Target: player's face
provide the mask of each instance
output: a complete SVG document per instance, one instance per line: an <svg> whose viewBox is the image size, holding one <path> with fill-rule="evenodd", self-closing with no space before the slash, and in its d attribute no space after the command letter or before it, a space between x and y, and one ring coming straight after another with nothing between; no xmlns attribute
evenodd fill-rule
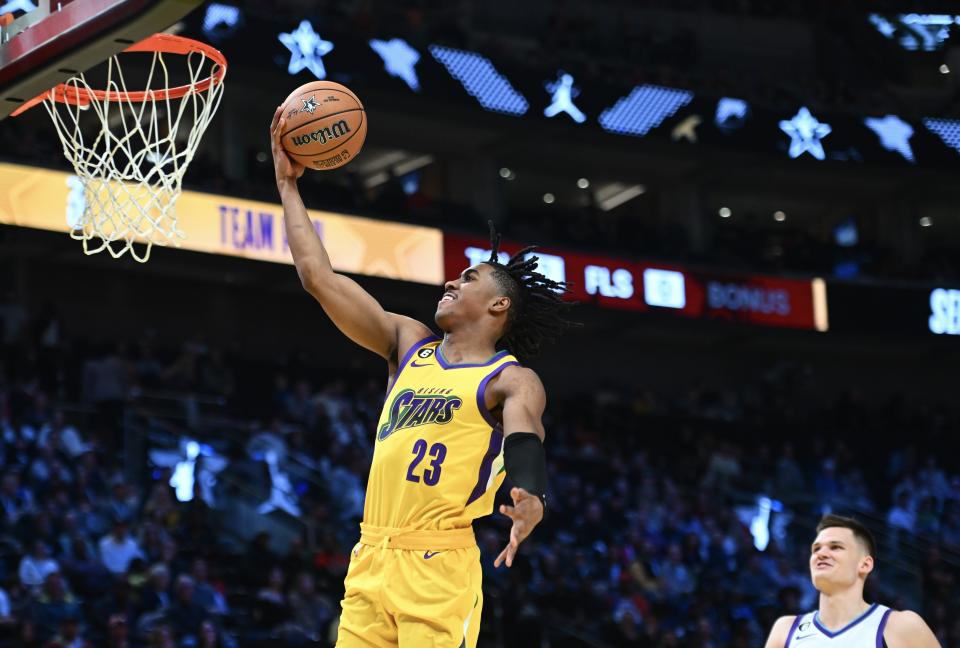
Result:
<svg viewBox="0 0 960 648"><path fill-rule="evenodd" d="M444 292L438 303L435 318L436 322L443 328L454 320L463 318L468 319L477 318L488 312L490 308L496 304L499 296L498 286L492 276L493 268L486 263L480 263L466 269L456 278L444 283Z"/></svg>
<svg viewBox="0 0 960 648"><path fill-rule="evenodd" d="M873 568L873 558L867 555L865 548L856 538L851 529L840 527L830 527L822 530L811 546L810 571L813 584L820 592L829 593L848 588L857 583L858 579L865 578Z"/></svg>

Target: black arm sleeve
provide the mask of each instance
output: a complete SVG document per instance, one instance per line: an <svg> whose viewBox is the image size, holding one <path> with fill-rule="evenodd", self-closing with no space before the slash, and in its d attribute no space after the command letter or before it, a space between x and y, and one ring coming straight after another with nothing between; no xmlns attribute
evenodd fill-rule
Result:
<svg viewBox="0 0 960 648"><path fill-rule="evenodd" d="M543 443L536 434L528 432L511 433L504 439L504 461L507 474L516 485L539 497L543 500L547 489L546 464L545 453Z"/></svg>

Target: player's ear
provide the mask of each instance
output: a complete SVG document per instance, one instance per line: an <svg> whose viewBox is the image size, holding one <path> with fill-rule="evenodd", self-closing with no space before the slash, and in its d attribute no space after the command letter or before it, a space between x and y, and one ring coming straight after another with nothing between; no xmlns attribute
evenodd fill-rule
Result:
<svg viewBox="0 0 960 648"><path fill-rule="evenodd" d="M508 311L511 305L511 301L510 298L504 295L500 295L493 300L490 306L491 313L499 313Z"/></svg>
<svg viewBox="0 0 960 648"><path fill-rule="evenodd" d="M872 572L874 568L874 560L872 556L866 555L861 559L859 568L859 572L866 576Z"/></svg>

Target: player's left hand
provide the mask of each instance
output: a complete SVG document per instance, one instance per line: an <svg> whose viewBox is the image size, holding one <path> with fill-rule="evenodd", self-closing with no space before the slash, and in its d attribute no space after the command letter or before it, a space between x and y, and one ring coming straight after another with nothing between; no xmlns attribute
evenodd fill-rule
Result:
<svg viewBox="0 0 960 648"><path fill-rule="evenodd" d="M519 487L515 487L510 490L510 495L514 503L513 507L501 505L499 511L513 520L509 543L496 559L493 566L498 567L505 562L507 567L511 567L521 542L528 537L538 523L543 519L544 511L540 498Z"/></svg>

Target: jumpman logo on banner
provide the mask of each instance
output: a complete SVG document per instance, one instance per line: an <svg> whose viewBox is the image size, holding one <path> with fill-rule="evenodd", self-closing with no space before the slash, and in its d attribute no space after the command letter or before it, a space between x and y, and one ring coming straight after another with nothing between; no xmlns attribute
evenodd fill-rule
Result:
<svg viewBox="0 0 960 648"><path fill-rule="evenodd" d="M567 113L576 123L582 123L587 119L584 114L573 102L573 98L579 95L579 89L573 86L573 76L561 71L556 82L546 82L545 87L548 92L552 93L551 104L543 111L546 117L551 118L562 112Z"/></svg>

